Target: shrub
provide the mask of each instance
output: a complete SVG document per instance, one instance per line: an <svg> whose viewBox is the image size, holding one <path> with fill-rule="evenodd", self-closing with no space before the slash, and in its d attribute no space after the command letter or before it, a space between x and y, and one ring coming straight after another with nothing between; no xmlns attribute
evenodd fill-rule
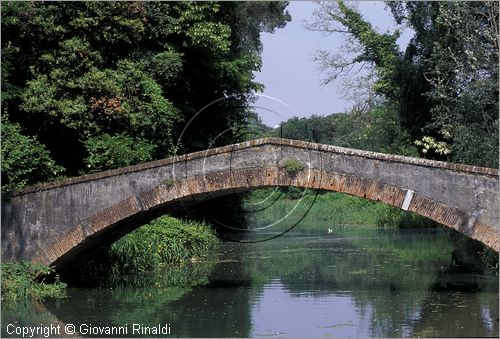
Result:
<svg viewBox="0 0 500 339"><path fill-rule="evenodd" d="M296 160L289 160L291 159L284 161L284 168L286 172L287 172L289 176L295 176L296 174L304 169L304 166L300 161Z"/></svg>

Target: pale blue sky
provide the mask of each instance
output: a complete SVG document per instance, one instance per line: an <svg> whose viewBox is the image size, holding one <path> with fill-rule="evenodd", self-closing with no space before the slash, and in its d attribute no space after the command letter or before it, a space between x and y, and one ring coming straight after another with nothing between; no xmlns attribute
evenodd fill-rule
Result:
<svg viewBox="0 0 500 339"><path fill-rule="evenodd" d="M340 46L339 36L335 35L325 36L319 32L307 31L304 27L304 22L312 20L312 13L316 5L309 1L291 1L287 8L293 18L285 28L276 30L274 34L264 33L261 36L264 48L262 53L263 65L261 72L255 72L256 80L265 85L264 96L259 97L255 105L255 109L267 125L274 126L294 116L304 117L314 114L324 115L344 111L353 103L344 100L338 86L334 83L322 87L320 80L322 76L317 63L313 60L314 52L319 49L333 50ZM358 7L362 14L380 31L393 30L396 26L390 12L382 1L360 1ZM405 32L398 42L404 47L412 35L408 32Z"/></svg>

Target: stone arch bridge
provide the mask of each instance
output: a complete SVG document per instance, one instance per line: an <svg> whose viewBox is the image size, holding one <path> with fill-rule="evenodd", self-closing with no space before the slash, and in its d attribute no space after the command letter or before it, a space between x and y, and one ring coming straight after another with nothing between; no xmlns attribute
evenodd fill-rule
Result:
<svg viewBox="0 0 500 339"><path fill-rule="evenodd" d="M499 178L497 169L485 168L357 150L307 142L275 138L264 138L123 168L30 187L2 202L2 262L28 260L55 266L59 268L98 247L111 242L179 204L193 203L254 188L278 186L290 186L337 191L381 202L425 216L481 242L498 252L499 248Z"/></svg>

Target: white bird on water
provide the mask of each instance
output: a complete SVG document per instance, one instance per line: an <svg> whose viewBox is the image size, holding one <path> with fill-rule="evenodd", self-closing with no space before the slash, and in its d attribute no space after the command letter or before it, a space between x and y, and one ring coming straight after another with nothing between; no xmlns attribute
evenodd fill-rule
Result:
<svg viewBox="0 0 500 339"><path fill-rule="evenodd" d="M331 234L333 231L331 228L328 228L328 234Z"/></svg>

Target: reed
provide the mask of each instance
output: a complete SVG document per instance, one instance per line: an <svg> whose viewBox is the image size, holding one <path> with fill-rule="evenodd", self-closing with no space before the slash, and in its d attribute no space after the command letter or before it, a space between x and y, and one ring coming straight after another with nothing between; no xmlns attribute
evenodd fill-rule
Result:
<svg viewBox="0 0 500 339"><path fill-rule="evenodd" d="M131 273L151 271L168 264L181 264L187 261L195 261L208 255L209 251L218 243L218 239L212 228L207 224L191 221L185 221L165 215L156 219L150 223L141 227L125 236L113 244L109 252L112 272L114 276Z"/></svg>

